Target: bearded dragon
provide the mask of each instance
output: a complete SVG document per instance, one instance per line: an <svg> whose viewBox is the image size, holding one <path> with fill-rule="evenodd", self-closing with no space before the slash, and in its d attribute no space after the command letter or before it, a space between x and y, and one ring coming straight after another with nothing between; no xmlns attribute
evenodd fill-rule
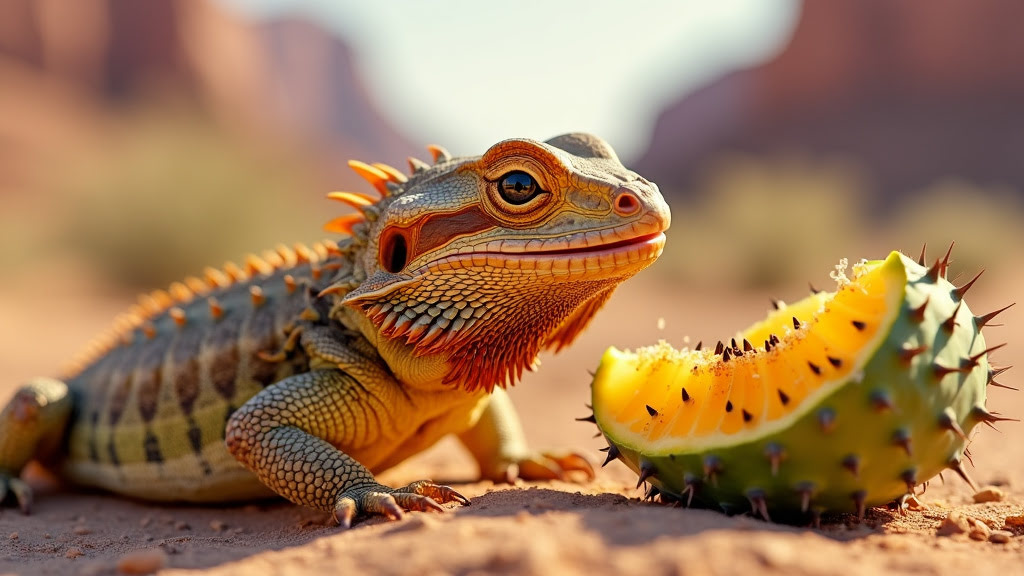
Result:
<svg viewBox="0 0 1024 576"><path fill-rule="evenodd" d="M500 480L557 478L570 471L594 472L584 457L573 453L541 453L529 449L505 388L517 382L542 349L560 349L575 339L620 283L651 264L661 253L671 215L656 185L623 167L608 143L588 134L566 134L544 142L516 138L500 142L478 157L452 158L443 148L432 146L433 165L411 158L409 177L388 165L350 162L350 166L373 185L377 195L338 191L328 196L357 209L327 223L327 230L346 234L340 241L278 249L247 258L244 267L230 264L147 295L94 344L62 379L39 378L21 388L0 415L0 490L28 511L33 494L18 474L33 459L74 483L153 501L225 502L279 495L295 503L328 512L344 527L364 514L399 519L405 511L441 510L441 503L470 501L451 488L423 480L397 489L382 485L373 476L454 432L478 461L482 477Z"/></svg>

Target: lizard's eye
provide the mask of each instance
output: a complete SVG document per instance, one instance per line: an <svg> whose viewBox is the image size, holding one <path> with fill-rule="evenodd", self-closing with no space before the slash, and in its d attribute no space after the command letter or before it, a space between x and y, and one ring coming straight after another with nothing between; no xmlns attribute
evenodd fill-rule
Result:
<svg viewBox="0 0 1024 576"><path fill-rule="evenodd" d="M501 178L498 187L502 199L512 205L523 205L535 197L538 193L542 191L532 176L522 171L515 171L507 174Z"/></svg>

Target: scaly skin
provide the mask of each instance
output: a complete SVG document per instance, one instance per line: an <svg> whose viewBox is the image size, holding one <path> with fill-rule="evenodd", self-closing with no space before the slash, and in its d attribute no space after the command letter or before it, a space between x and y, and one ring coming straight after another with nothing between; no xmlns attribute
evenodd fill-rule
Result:
<svg viewBox="0 0 1024 576"><path fill-rule="evenodd" d="M409 179L388 166L351 163L383 196L333 192L331 196L360 210L329 222L327 229L349 233L340 243L279 250L248 259L244 269L231 265L147 296L94 347L64 381L37 380L24 387L0 416L0 489L11 492L27 511L32 493L16 478L29 459L40 460L72 481L145 499L202 502L242 500L276 493L296 503L330 512L346 527L360 513L399 518L404 510L439 510L439 502L469 502L450 488L423 481L396 489L378 484L373 475L424 449L448 433L456 433L480 464L482 476L498 480L558 478L570 470L593 474L588 461L573 453L538 453L527 448L517 417L503 388L516 382L543 348L561 349L575 338L619 283L652 263L661 252L670 214L656 186L623 167L607 144L592 135L569 134L541 143L525 139L500 142L480 157L454 159L435 146L433 166L412 159Z"/></svg>

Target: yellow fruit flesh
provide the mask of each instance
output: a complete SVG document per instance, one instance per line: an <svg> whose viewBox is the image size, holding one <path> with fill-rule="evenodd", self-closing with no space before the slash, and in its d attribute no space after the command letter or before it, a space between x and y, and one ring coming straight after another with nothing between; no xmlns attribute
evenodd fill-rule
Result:
<svg viewBox="0 0 1024 576"><path fill-rule="evenodd" d="M900 310L906 278L902 263L892 257L887 260L858 265L854 279L840 286L835 293L819 293L773 313L738 336L737 341L749 340L756 348L726 361L711 350L676 351L666 344L638 350L636 354L609 349L604 356L594 386L594 405L610 436L627 447L632 437L652 452L683 452L746 441L782 429L819 403L821 399L858 374L884 339ZM774 334L781 341L766 352L763 343ZM799 330L794 328L793 317L802 322Z"/></svg>

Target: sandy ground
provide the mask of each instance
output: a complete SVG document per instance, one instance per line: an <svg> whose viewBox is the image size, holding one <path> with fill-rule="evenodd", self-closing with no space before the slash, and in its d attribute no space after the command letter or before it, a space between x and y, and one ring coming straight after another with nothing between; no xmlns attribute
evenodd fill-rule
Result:
<svg viewBox="0 0 1024 576"><path fill-rule="evenodd" d="M753 518L640 502L634 476L617 461L601 471L594 482L523 483L512 486L473 482L474 465L454 441L448 441L388 472L382 479L397 484L425 477L448 482L473 499L472 507L452 507L444 514L410 514L400 522L365 521L344 532L331 525L326 515L278 502L229 507L158 506L63 488L38 475L30 476L38 491L34 513L27 517L10 508L0 511L0 574L115 574L119 566L146 565L134 556L142 549L166 575L196 571L214 574L486 574L738 574L1021 573L1024 527L1007 544L936 535L937 527L952 509L986 521L994 528L1003 528L1006 517L1024 515L1024 450L1019 423L1003 423L1000 433L981 429L972 445L978 483L997 485L1008 494L1005 501L974 505L971 492L954 474L932 482L924 499L929 508L902 517L884 509L870 510L864 523L843 516L831 519L819 530L769 524ZM642 276L623 287L584 337L569 352L544 358L544 366L512 392L531 441L536 447L573 447L598 460L601 441L592 438L594 426L573 421L587 412L589 375L605 346L633 347L662 337L679 346L684 334L711 342L761 317L768 302L763 295L726 297L716 294L684 294ZM37 283L0 289L0 400L6 401L18 383L33 375L49 374L129 301L123 297L81 296L69 284ZM1010 341L995 357L1000 364L1015 364L1024 352L1024 322L1017 308L1006 313L1006 327L986 331L995 342ZM1015 299L1016 278L997 277L973 291L970 300L977 311L987 312ZM994 389L988 407L1014 417L1024 416L1024 394ZM1021 385L1014 370L1003 376L1007 384ZM665 330L656 329L657 318L665 318Z"/></svg>

